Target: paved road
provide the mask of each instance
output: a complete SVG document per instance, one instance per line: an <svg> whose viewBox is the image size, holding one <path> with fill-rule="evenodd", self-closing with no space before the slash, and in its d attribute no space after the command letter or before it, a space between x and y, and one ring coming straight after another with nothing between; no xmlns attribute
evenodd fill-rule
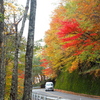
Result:
<svg viewBox="0 0 100 100"><path fill-rule="evenodd" d="M36 93L46 96L59 97L63 98L60 100L100 100L100 99L89 98L87 97L80 96L69 94L64 93L56 91L45 91L45 89L33 89L33 91L31 92Z"/></svg>

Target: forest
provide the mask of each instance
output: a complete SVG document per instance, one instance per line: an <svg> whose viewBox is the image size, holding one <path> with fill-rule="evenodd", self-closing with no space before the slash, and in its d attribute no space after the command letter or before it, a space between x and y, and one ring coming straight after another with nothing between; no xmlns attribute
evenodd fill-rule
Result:
<svg viewBox="0 0 100 100"><path fill-rule="evenodd" d="M35 24L36 6L36 0L27 0L25 9L23 6L19 5L18 5L16 0L0 0L0 100L31 100L32 98L32 71L33 73L32 69L33 55L34 51L39 48L39 42L38 44L34 42L34 30ZM28 18L29 20L28 36L27 40L22 36L24 31L25 23ZM22 23L20 29L19 28L20 21ZM30 7L30 14L28 14L28 10ZM35 50L33 50L34 48Z"/></svg>
<svg viewBox="0 0 100 100"><path fill-rule="evenodd" d="M81 93L100 96L100 85L99 87L100 81L100 0L61 0L61 2L58 6L52 13L51 17L50 28L45 32L45 36L43 40L34 41L35 18L36 12L36 0L26 0L26 7L17 4L15 0L0 0L0 100L31 100L32 96L32 87L36 85L41 85L45 83L45 81L49 79L55 82L55 89L59 89L67 91L72 91L77 93ZM22 36L24 29L26 20L29 20L28 38L27 39ZM44 41L46 45L40 45ZM22 24L19 29L19 23L23 23ZM30 7L28 6L30 2ZM28 15L28 10L30 12Z"/></svg>

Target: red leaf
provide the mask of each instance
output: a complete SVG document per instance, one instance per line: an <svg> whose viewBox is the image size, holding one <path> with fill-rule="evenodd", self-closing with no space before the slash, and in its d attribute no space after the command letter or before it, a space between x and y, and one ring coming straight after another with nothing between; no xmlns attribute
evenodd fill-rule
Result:
<svg viewBox="0 0 100 100"><path fill-rule="evenodd" d="M79 51L75 51L77 52L73 55L78 55L83 54L81 53L85 51L86 50L81 50Z"/></svg>
<svg viewBox="0 0 100 100"><path fill-rule="evenodd" d="M53 71L51 68L47 68L43 70L42 70L45 76L46 75L50 75L54 72Z"/></svg>
<svg viewBox="0 0 100 100"><path fill-rule="evenodd" d="M73 32L80 31L78 32L82 32L82 30L83 29L79 28L79 26L78 22L74 19L70 20L67 20L62 22L62 27L58 30L61 30L57 33L56 34L60 37L62 37Z"/></svg>
<svg viewBox="0 0 100 100"><path fill-rule="evenodd" d="M87 43L92 42L90 41L92 40L88 39L83 42Z"/></svg>
<svg viewBox="0 0 100 100"><path fill-rule="evenodd" d="M63 44L63 48L67 48L71 46L74 46L82 42L83 41L75 40L73 42L67 43L64 45Z"/></svg>
<svg viewBox="0 0 100 100"><path fill-rule="evenodd" d="M97 34L98 33L94 33L90 34L90 36L96 36Z"/></svg>
<svg viewBox="0 0 100 100"><path fill-rule="evenodd" d="M47 59L41 59L40 62L47 61Z"/></svg>
<svg viewBox="0 0 100 100"><path fill-rule="evenodd" d="M62 41L63 39L63 43L64 42L76 39L80 37L83 33L78 33L78 34L72 37L61 39Z"/></svg>
<svg viewBox="0 0 100 100"><path fill-rule="evenodd" d="M23 74L19 75L18 79L19 78L24 79L24 76L26 75Z"/></svg>

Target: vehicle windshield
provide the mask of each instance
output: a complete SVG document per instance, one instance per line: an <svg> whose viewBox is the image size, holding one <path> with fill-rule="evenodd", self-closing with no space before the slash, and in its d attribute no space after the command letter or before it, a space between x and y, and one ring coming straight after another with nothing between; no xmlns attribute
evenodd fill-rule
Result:
<svg viewBox="0 0 100 100"><path fill-rule="evenodd" d="M46 86L53 86L53 84L46 84Z"/></svg>

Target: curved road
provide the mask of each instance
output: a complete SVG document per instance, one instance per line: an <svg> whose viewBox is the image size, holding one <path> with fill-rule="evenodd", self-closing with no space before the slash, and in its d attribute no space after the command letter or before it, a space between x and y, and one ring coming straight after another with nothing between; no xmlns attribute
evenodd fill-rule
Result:
<svg viewBox="0 0 100 100"><path fill-rule="evenodd" d="M59 100L100 100L100 99L96 99L82 96L79 96L71 94L64 93L56 91L45 91L45 89L33 89L32 93L33 91L33 95L35 93L39 94L43 96L56 97L56 98L61 97L61 99Z"/></svg>

